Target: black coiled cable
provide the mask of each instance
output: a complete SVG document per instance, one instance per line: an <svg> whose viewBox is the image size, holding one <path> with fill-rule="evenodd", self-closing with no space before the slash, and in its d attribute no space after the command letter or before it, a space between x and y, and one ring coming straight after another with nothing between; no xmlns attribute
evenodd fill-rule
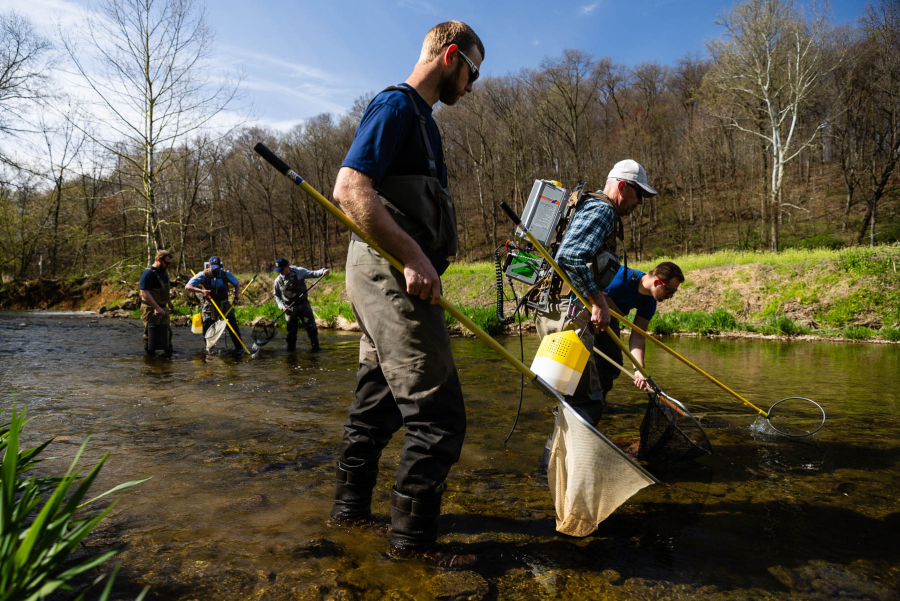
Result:
<svg viewBox="0 0 900 601"><path fill-rule="evenodd" d="M501 245L497 247L493 253L495 265L496 287L496 315L499 322L504 327L513 323L516 318L515 313L508 317L504 317L504 295L503 272L501 264L500 249L505 247Z"/></svg>

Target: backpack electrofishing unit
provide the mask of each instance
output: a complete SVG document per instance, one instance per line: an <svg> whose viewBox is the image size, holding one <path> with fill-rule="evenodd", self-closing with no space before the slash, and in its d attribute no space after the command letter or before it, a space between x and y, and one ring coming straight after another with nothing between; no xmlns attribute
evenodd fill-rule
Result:
<svg viewBox="0 0 900 601"><path fill-rule="evenodd" d="M494 251L497 291L497 317L501 324L508 325L514 321L514 316L503 317L503 274L509 279L511 288L513 279L530 287L522 297L516 296L516 310L524 304L527 310L540 311L546 309L551 299L559 296L562 291L563 281L537 252L520 227L516 229L515 240L510 240ZM586 182L581 183L572 191L564 188L560 182L549 180L535 180L520 221L554 257L557 253L573 216L584 197L593 193L585 192ZM605 252L596 257L592 269L600 281L611 282L620 266L616 254ZM501 248L507 252L501 267Z"/></svg>

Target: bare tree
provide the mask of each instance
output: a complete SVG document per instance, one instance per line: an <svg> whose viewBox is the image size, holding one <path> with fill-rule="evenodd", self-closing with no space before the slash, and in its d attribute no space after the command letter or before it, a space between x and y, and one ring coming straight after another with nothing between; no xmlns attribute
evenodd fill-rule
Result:
<svg viewBox="0 0 900 601"><path fill-rule="evenodd" d="M60 33L74 72L83 84L94 126L84 130L87 135L130 165L139 180L130 184L141 200L148 260L166 243L160 209L159 189L166 170L175 163L189 158L189 153L177 152L176 147L202 130L213 129L213 119L224 111L236 97L238 86L227 80L216 82L211 73L211 51L214 37L206 22L205 8L193 0L101 0L98 13L91 14L76 35ZM201 150L202 146L191 144L190 148ZM122 141L129 152L122 152ZM210 143L219 137L208 136Z"/></svg>
<svg viewBox="0 0 900 601"><path fill-rule="evenodd" d="M14 12L0 15L0 143L5 138L16 137L31 130L29 123L33 120L32 112L44 93L52 65L51 46L49 41L36 34L30 21ZM18 169L21 166L0 147L0 164Z"/></svg>
<svg viewBox="0 0 900 601"><path fill-rule="evenodd" d="M900 4L895 0L879 0L878 4L869 3L861 19L864 34L869 46L871 61L866 73L865 84L873 120L872 134L873 152L869 155L866 170L871 190L866 199L867 211L857 240L861 243L868 228L871 246L875 244L875 228L877 208L900 158L900 55Z"/></svg>
<svg viewBox="0 0 900 601"><path fill-rule="evenodd" d="M709 42L708 47L713 63L708 75L710 86L723 105L737 104L751 110L757 108L764 128L758 129L751 124L755 116L748 109L737 113L723 112L720 116L732 127L764 140L771 156L768 193L771 249L778 250L778 230L786 165L812 144L825 123L813 126L811 132L804 130L806 116L822 87L827 74L840 63L840 57L827 52L825 38L829 31L826 12L820 12L807 19L791 0L748 0L717 19L716 23L725 29L726 38Z"/></svg>

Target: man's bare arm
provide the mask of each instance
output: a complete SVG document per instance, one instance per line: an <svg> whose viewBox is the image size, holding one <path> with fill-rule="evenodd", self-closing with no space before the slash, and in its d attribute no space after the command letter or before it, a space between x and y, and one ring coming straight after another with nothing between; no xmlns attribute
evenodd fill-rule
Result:
<svg viewBox="0 0 900 601"><path fill-rule="evenodd" d="M356 225L379 245L403 263L408 293L426 300L430 297L432 304L436 304L441 294L440 280L434 268L418 244L396 223L382 203L373 186L373 180L363 173L348 167L342 167L338 175L333 195L341 208Z"/></svg>
<svg viewBox="0 0 900 601"><path fill-rule="evenodd" d="M642 367L644 366L645 338L636 332L632 331L629 344L631 352L634 357ZM634 384L642 390L649 390L649 385L644 377L637 370L634 374ZM636 315L633 323L642 330L647 331L650 322L645 318Z"/></svg>

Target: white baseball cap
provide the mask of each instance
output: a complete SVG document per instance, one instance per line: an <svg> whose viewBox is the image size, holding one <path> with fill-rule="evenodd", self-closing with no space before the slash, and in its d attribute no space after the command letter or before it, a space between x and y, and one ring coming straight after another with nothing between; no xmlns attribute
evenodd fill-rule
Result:
<svg viewBox="0 0 900 601"><path fill-rule="evenodd" d="M640 186L649 196L656 195L659 193L649 185L645 169L640 164L633 160L628 159L616 163L608 175L607 179L615 179L633 182Z"/></svg>

